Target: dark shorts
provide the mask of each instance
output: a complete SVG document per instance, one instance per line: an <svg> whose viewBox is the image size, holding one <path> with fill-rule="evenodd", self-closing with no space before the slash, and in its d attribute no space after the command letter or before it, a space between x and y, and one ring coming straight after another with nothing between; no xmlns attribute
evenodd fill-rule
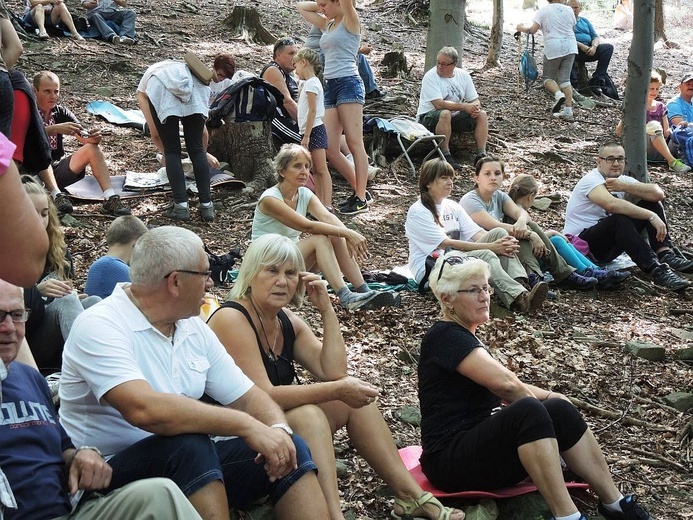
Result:
<svg viewBox="0 0 693 520"><path fill-rule="evenodd" d="M70 168L70 160L73 155L67 155L58 161L53 163L53 168L54 174L58 187L61 191L66 187L84 178L87 170L83 170L80 172L73 172Z"/></svg>
<svg viewBox="0 0 693 520"><path fill-rule="evenodd" d="M327 149L328 142L326 130L324 123L311 130L308 148L310 152L316 149Z"/></svg>
<svg viewBox="0 0 693 520"><path fill-rule="evenodd" d="M365 104L365 89L364 84L359 76L348 76L340 78L328 79L324 80L324 105L325 109L335 108L342 104L352 103Z"/></svg>
<svg viewBox="0 0 693 520"><path fill-rule="evenodd" d="M472 118L467 112L460 112L453 116L451 121L452 131L460 133L463 132L470 132L474 131L476 124L476 119ZM435 129L438 123L442 110L434 110L419 116L419 122L425 126L430 131L435 133Z"/></svg>

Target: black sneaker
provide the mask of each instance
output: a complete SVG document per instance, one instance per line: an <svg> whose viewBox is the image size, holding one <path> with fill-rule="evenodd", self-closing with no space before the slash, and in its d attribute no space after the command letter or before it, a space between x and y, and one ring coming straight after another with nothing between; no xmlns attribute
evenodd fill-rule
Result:
<svg viewBox="0 0 693 520"><path fill-rule="evenodd" d="M657 266L651 273L652 280L654 284L672 291L678 291L686 288L690 286L690 282L680 277L676 273L671 267L665 263Z"/></svg>
<svg viewBox="0 0 693 520"><path fill-rule="evenodd" d="M66 194L61 192L62 193L58 193L54 199L54 203L59 214L69 214L73 212L73 207L71 202L69 198Z"/></svg>
<svg viewBox="0 0 693 520"><path fill-rule="evenodd" d="M448 153L449 154L444 154L444 157L447 163L448 162L455 170L460 169L462 165L455 160L452 156L452 155Z"/></svg>
<svg viewBox="0 0 693 520"><path fill-rule="evenodd" d="M176 203L171 202L165 209L162 214L165 217L176 220L186 221L190 221L190 215L189 208L180 206L175 204Z"/></svg>
<svg viewBox="0 0 693 520"><path fill-rule="evenodd" d="M117 216L122 216L131 215L131 211L122 201L119 195L114 195L105 201L104 202L101 211L102 213Z"/></svg>
<svg viewBox="0 0 693 520"><path fill-rule="evenodd" d="M579 290L588 290L594 288L598 283L598 278L583 276L574 271L567 278L560 282L561 287Z"/></svg>
<svg viewBox="0 0 693 520"><path fill-rule="evenodd" d="M606 509L600 501L598 505L598 512L605 518L615 520L655 520L653 516L648 513L644 508L637 503L637 495L630 495L623 498L619 503L623 512L614 512L606 510Z"/></svg>
<svg viewBox="0 0 693 520"><path fill-rule="evenodd" d="M379 90L380 89L375 89L365 95L365 99L370 100L376 100L381 99L386 97L387 95L386 93Z"/></svg>
<svg viewBox="0 0 693 520"><path fill-rule="evenodd" d="M668 249L658 254L659 259L662 263L666 263L673 269L679 272L686 273L693 273L693 260L689 260L681 255L677 255L675 251Z"/></svg>
<svg viewBox="0 0 693 520"><path fill-rule="evenodd" d="M355 195L349 199L345 205L339 207L339 212L346 215L355 214L363 212L368 211L368 203L364 200L360 199Z"/></svg>
<svg viewBox="0 0 693 520"><path fill-rule="evenodd" d="M477 162L487 156L487 154L485 153L480 153L475 156L473 165L476 166Z"/></svg>

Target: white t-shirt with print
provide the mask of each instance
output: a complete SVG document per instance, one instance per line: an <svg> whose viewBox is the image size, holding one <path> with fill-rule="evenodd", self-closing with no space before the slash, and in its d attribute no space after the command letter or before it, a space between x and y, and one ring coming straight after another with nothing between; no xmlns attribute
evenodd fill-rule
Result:
<svg viewBox="0 0 693 520"><path fill-rule="evenodd" d="M444 78L438 75L436 67L432 67L423 77L419 104L417 112L417 117L436 109L431 101L438 99L454 102L463 102L467 103L478 99L478 95L470 75L466 70L455 67L453 77L449 78Z"/></svg>

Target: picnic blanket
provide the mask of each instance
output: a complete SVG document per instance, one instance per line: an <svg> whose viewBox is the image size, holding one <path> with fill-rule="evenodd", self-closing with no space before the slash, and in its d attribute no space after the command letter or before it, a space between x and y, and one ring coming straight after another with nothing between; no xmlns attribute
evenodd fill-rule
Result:
<svg viewBox="0 0 693 520"><path fill-rule="evenodd" d="M492 491L473 491L445 492L437 489L431 484L423 473L420 466L419 459L422 452L421 446L409 446L399 450L399 455L407 469L424 491L431 492L435 497L442 498L467 498L471 499L486 498L498 499L509 498L537 491L537 487L529 480L526 480L511 487L503 488ZM588 484L576 482L566 482L566 487L570 489L589 489Z"/></svg>
<svg viewBox="0 0 693 520"><path fill-rule="evenodd" d="M107 101L97 100L91 102L86 105L87 112L102 117L112 124L123 126L136 128L144 132L146 121L144 116L140 109L125 110Z"/></svg>
<svg viewBox="0 0 693 520"><path fill-rule="evenodd" d="M88 175L79 181L66 187L65 191L67 191L72 198L85 201L101 201L103 198L103 193L96 179L92 175ZM112 187L117 195L124 199L149 196L149 195L165 193L171 189L165 185L159 185L153 188L149 187L141 190L134 191L124 190L126 175L119 176L110 176ZM211 188L222 185L237 189L245 188L245 183L228 174L224 173L219 170L211 170ZM157 172L148 174L139 174L157 176Z"/></svg>

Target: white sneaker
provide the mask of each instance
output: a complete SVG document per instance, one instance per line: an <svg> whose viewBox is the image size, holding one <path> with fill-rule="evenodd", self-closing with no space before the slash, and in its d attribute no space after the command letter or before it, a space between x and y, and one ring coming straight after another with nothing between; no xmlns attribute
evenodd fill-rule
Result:
<svg viewBox="0 0 693 520"><path fill-rule="evenodd" d="M555 104L553 108L552 109L552 113L556 114L560 111L565 101L565 95L562 91L558 90L554 95L555 100Z"/></svg>
<svg viewBox="0 0 693 520"><path fill-rule="evenodd" d="M556 118L564 120L572 120L573 118L573 112L571 107L564 107L559 111L555 113L553 113L553 117Z"/></svg>
<svg viewBox="0 0 693 520"><path fill-rule="evenodd" d="M381 171L380 167L368 165L368 170L367 177L368 181L373 181L376 177Z"/></svg>

